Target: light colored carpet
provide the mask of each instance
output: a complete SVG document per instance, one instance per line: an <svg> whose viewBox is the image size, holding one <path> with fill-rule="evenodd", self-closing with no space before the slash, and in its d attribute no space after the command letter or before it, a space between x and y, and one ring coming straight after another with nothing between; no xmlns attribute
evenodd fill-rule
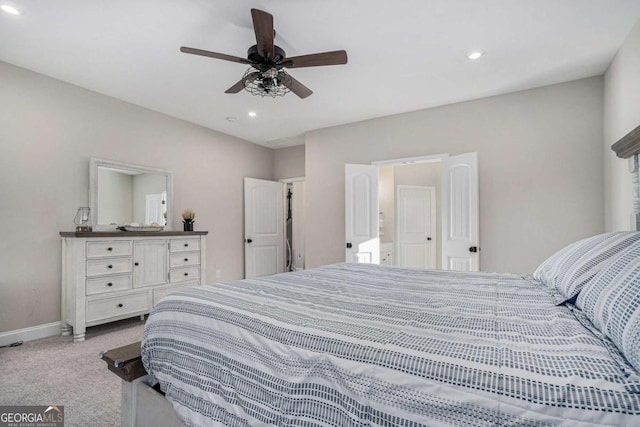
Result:
<svg viewBox="0 0 640 427"><path fill-rule="evenodd" d="M99 352L133 343L141 340L144 324L139 317L87 329L86 342L73 344L72 337L58 336L27 342L18 347L0 349L0 405L65 405L65 426L120 426L121 379L107 369L106 363L99 358Z"/></svg>

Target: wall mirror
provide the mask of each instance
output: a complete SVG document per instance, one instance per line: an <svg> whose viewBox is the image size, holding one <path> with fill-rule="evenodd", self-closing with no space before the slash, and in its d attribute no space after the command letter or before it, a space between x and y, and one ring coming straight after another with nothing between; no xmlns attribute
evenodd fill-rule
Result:
<svg viewBox="0 0 640 427"><path fill-rule="evenodd" d="M101 159L90 158L90 202L93 230L113 230L122 225L137 223L141 225L156 223L164 226L166 230L170 230L172 222L173 184L171 172L160 169Z"/></svg>

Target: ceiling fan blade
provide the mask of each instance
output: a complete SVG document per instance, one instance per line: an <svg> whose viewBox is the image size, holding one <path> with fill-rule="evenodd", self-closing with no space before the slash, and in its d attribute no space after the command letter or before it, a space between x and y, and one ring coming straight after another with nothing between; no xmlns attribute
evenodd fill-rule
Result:
<svg viewBox="0 0 640 427"><path fill-rule="evenodd" d="M225 91L225 93L232 94L238 93L238 92L242 91L245 87L244 83L244 79L243 79L239 81L231 87Z"/></svg>
<svg viewBox="0 0 640 427"><path fill-rule="evenodd" d="M219 53L198 49L186 47L182 46L180 49L181 52L191 54L229 61L238 63L247 64L253 64L250 60L243 58L225 54Z"/></svg>
<svg viewBox="0 0 640 427"><path fill-rule="evenodd" d="M333 51L286 58L284 61L286 68L295 68L330 65L339 65L347 63L347 53L343 49L338 51ZM292 65L289 65L290 61Z"/></svg>
<svg viewBox="0 0 640 427"><path fill-rule="evenodd" d="M257 43L258 53L262 56L272 58L274 53L274 35L273 16L266 12L256 9L251 9L251 13L253 21L254 30Z"/></svg>
<svg viewBox="0 0 640 427"><path fill-rule="evenodd" d="M287 85L291 90L295 94L302 99L303 99L311 95L314 92L308 88L301 83L290 75L288 75L290 80Z"/></svg>

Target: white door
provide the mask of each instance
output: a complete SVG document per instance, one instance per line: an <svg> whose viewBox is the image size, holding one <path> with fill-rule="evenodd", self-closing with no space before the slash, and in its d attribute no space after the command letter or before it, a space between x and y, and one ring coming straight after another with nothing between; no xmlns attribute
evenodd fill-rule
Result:
<svg viewBox="0 0 640 427"><path fill-rule="evenodd" d="M436 192L434 187L398 185L396 190L396 207L397 229L396 235L397 243L397 265L405 267L422 268L436 268L436 262L437 236L436 219Z"/></svg>
<svg viewBox="0 0 640 427"><path fill-rule="evenodd" d="M284 245L283 208L283 183L249 178L244 178L245 246L245 277L249 278L280 273L284 271L283 251Z"/></svg>
<svg viewBox="0 0 640 427"><path fill-rule="evenodd" d="M345 258L346 262L368 263L379 264L380 256L378 229L378 171L376 166L365 165L345 164L345 227L346 247Z"/></svg>
<svg viewBox="0 0 640 427"><path fill-rule="evenodd" d="M460 155L443 158L442 163L442 265L442 269L465 271L479 271L479 209L478 166L477 153L473 152Z"/></svg>

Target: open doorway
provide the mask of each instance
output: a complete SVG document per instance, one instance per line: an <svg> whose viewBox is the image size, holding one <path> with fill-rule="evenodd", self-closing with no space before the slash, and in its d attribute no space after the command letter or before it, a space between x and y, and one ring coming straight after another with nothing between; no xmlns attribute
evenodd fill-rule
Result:
<svg viewBox="0 0 640 427"><path fill-rule="evenodd" d="M305 267L304 246L305 194L305 183L304 178L298 178L294 180L284 180L285 188L285 272L303 270Z"/></svg>
<svg viewBox="0 0 640 427"><path fill-rule="evenodd" d="M398 265L398 260L408 266L425 266L458 271L479 271L479 198L477 153L472 152L452 156L445 154L374 162L370 165L345 164L345 261L378 264L382 258L384 263ZM397 167L404 165L419 165L439 162L440 174L434 174L437 168L429 172L435 176L435 185L404 185L405 195L399 199L394 195L402 193L395 181ZM393 198L387 197L390 208L381 209L379 202L379 168L393 167L393 184L386 186L393 189ZM393 234L388 232L389 224L395 228ZM398 208L398 203L407 204L404 208ZM401 230L398 224L399 219L403 221ZM437 256L434 264L433 259L434 250ZM403 244L398 244L399 234ZM434 235L433 227L434 221L436 226ZM381 236L384 243L381 250ZM431 195L435 191L435 201ZM429 182L422 180L420 184Z"/></svg>
<svg viewBox="0 0 640 427"><path fill-rule="evenodd" d="M385 166L378 167L379 191L379 213L380 263L382 264L421 268L441 268L441 217L438 212L441 193L441 161L434 162Z"/></svg>

